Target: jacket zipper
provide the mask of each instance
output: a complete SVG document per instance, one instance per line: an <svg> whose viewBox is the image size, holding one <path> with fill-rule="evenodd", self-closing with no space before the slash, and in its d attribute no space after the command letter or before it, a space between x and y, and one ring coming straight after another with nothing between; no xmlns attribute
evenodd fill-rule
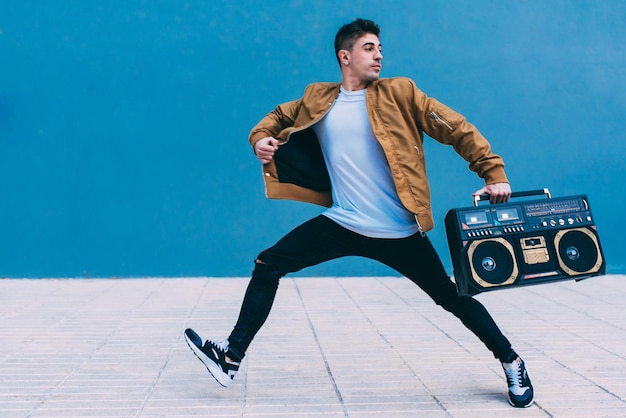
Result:
<svg viewBox="0 0 626 418"><path fill-rule="evenodd" d="M415 219L418 229L418 231L422 237L425 237L426 235L424 231L419 222L417 215L414 215Z"/></svg>
<svg viewBox="0 0 626 418"><path fill-rule="evenodd" d="M431 110L430 115L432 116L435 121L443 125L449 129L447 130L453 131L454 129L442 118L435 112Z"/></svg>

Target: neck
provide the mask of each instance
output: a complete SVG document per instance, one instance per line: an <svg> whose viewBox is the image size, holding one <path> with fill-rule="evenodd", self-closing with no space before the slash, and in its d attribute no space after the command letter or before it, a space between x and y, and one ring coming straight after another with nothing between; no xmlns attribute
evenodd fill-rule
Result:
<svg viewBox="0 0 626 418"><path fill-rule="evenodd" d="M355 78L343 75L341 84L344 89L348 91L355 91L365 89L369 85L370 81Z"/></svg>

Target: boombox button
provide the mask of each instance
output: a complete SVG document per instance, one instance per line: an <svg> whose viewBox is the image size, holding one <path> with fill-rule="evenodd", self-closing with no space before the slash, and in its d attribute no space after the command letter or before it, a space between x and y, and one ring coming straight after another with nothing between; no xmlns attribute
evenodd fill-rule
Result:
<svg viewBox="0 0 626 418"><path fill-rule="evenodd" d="M542 225L543 227L547 227L548 226L548 222L546 221L542 221Z"/></svg>
<svg viewBox="0 0 626 418"><path fill-rule="evenodd" d="M565 226L565 220L563 219L559 219L559 225L563 226L564 224Z"/></svg>
<svg viewBox="0 0 626 418"><path fill-rule="evenodd" d="M551 226L556 226L556 221L554 220L550 220L549 222Z"/></svg>
<svg viewBox="0 0 626 418"><path fill-rule="evenodd" d="M569 225L575 224L574 223L574 219L570 218L569 217L567 221Z"/></svg>

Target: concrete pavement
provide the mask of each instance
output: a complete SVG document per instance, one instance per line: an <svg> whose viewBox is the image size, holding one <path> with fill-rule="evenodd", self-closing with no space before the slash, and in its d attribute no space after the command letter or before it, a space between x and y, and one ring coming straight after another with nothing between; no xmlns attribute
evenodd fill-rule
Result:
<svg viewBox="0 0 626 418"><path fill-rule="evenodd" d="M186 346L182 334L185 327L192 327L204 338L224 339L235 322L248 278L0 280L0 417L351 417L626 417L626 276L612 275L576 282L572 281L503 290L478 295L526 362L536 391L536 403L528 409L514 409L507 404L505 379L499 363L456 319L435 305L408 280L401 278L283 278L271 316L253 343L233 384L227 389L218 385Z"/></svg>

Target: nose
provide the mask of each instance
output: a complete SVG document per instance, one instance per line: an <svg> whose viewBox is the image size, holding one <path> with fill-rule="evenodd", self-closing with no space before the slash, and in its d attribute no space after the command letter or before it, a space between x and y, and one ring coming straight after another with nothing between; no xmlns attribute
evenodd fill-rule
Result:
<svg viewBox="0 0 626 418"><path fill-rule="evenodd" d="M374 59L379 61L383 59L383 56L381 51L379 50L377 50L377 52L375 56L374 55Z"/></svg>

